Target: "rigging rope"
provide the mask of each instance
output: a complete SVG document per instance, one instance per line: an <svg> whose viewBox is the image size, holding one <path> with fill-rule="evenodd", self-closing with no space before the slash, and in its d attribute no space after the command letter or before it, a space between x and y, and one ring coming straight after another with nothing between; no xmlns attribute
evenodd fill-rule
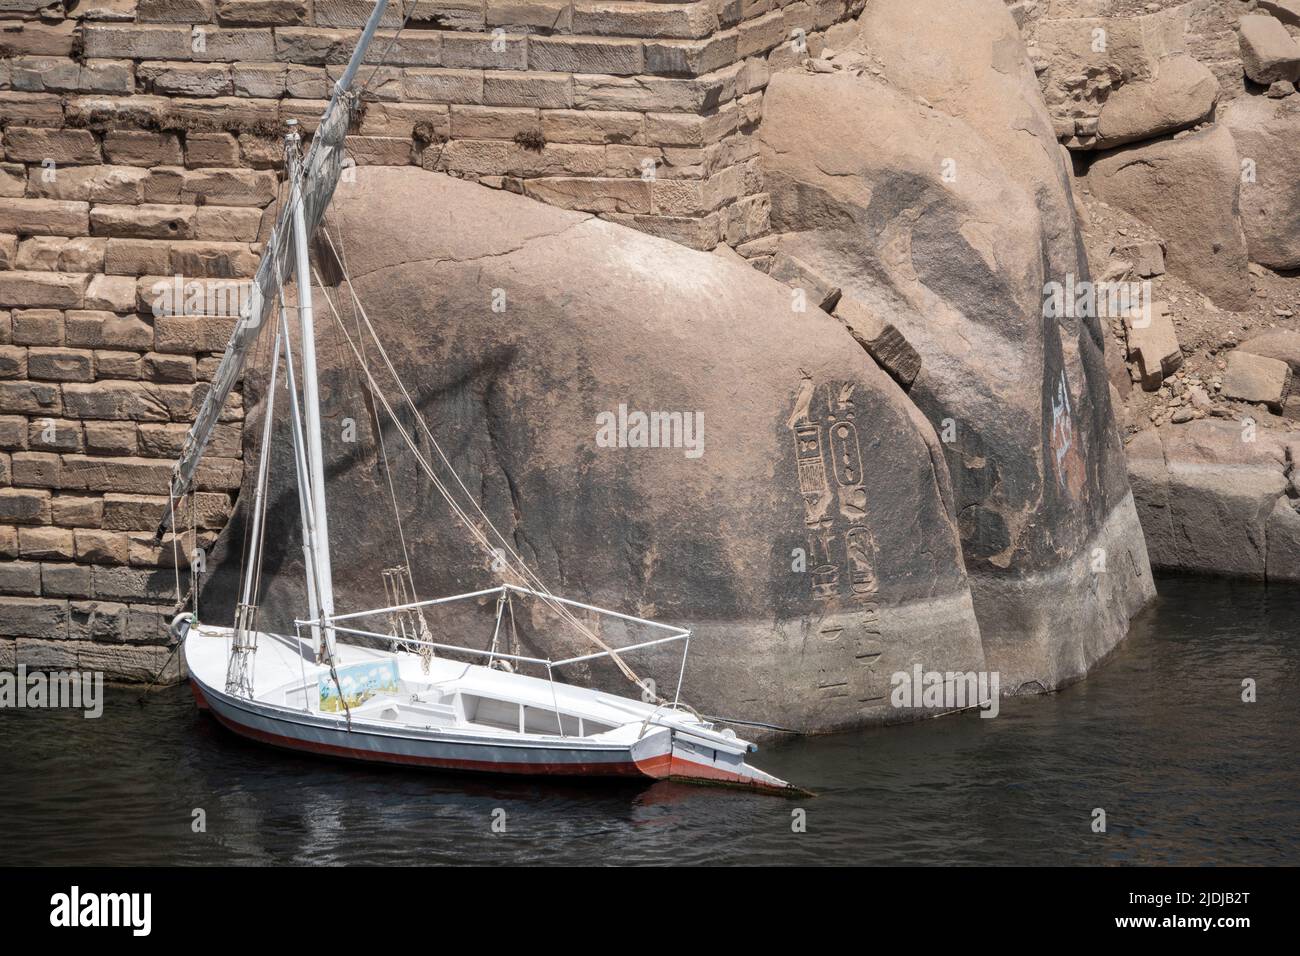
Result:
<svg viewBox="0 0 1300 956"><path fill-rule="evenodd" d="M622 659L618 653L603 641L555 598L494 525L461 480L437 441L429 430L409 393L403 385L354 288L349 274L327 229L324 235L341 267L356 310L375 344L378 353L421 431L476 511L501 544L505 552L519 567L506 562L506 568L535 594L562 619L607 654L629 681L648 692L649 688ZM415 441L398 419L391 405L383 394L347 330L330 296L326 291L325 301L356 359L373 396L383 407L417 462L456 516L479 544L494 558L501 558L500 549L494 548L492 542L459 503L419 449ZM314 268L317 285L325 291L324 283Z"/></svg>

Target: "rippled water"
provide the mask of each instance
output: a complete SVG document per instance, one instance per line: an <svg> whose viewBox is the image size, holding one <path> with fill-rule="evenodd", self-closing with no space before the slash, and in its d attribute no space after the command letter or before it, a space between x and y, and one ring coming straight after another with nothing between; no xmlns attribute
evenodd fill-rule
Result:
<svg viewBox="0 0 1300 956"><path fill-rule="evenodd" d="M288 754L241 741L196 711L186 688L166 688L138 707L138 690L112 689L100 720L54 711L0 711L0 863L68 864L217 863L1032 863L1300 863L1300 590L1166 578L1158 604L1137 621L1125 645L1086 681L1053 695L1004 701L998 719L961 715L908 726L797 740L764 748L754 762L819 794L797 801L674 784L558 784L363 767ZM1248 676L1258 683L1258 703L1241 703L1241 681ZM1107 810L1108 833L1090 832L1094 807ZM193 809L206 811L207 833L191 832ZM792 810L806 810L807 832L792 832ZM491 830L496 810L504 810L506 833Z"/></svg>

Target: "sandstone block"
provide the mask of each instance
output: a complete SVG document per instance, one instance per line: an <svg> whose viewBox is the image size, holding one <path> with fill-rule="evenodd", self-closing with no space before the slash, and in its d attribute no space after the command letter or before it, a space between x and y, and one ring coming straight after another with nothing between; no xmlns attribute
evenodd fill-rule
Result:
<svg viewBox="0 0 1300 956"><path fill-rule="evenodd" d="M233 91L230 68L223 64L176 62L144 62L137 67L137 76L148 92L159 95L193 97L214 97L230 95Z"/></svg>
<svg viewBox="0 0 1300 956"><path fill-rule="evenodd" d="M185 24L209 22L212 18L213 10L213 0L138 0L138 9L137 18L142 23L176 23Z"/></svg>
<svg viewBox="0 0 1300 956"><path fill-rule="evenodd" d="M645 45L645 71L656 75L699 76L732 64L738 59L738 36L735 30L702 40L648 40Z"/></svg>
<svg viewBox="0 0 1300 956"><path fill-rule="evenodd" d="M0 381L0 414L57 415L62 413L62 403L58 386L45 383Z"/></svg>
<svg viewBox="0 0 1300 956"><path fill-rule="evenodd" d="M143 361L138 353L104 350L96 350L95 355L96 379L111 379L131 381L141 379L143 375Z"/></svg>
<svg viewBox="0 0 1300 956"><path fill-rule="evenodd" d="M1132 263L1134 273L1141 278L1149 278L1165 274L1164 249L1162 244L1156 241L1142 241L1119 246L1115 252L1123 259Z"/></svg>
<svg viewBox="0 0 1300 956"><path fill-rule="evenodd" d="M0 307L9 307L21 309L76 309L82 306L89 277L85 275L53 272L11 272L0 272ZM58 344L43 342L39 344Z"/></svg>
<svg viewBox="0 0 1300 956"><path fill-rule="evenodd" d="M129 564L130 550L130 540L125 534L97 529L77 529L73 532L77 561L83 563L106 564Z"/></svg>
<svg viewBox="0 0 1300 956"><path fill-rule="evenodd" d="M39 56L70 57L74 49L76 20L67 19L53 24L10 20L0 22L0 47L6 51L5 56L20 56L24 55Z"/></svg>
<svg viewBox="0 0 1300 956"><path fill-rule="evenodd" d="M650 183L639 179L584 178L579 177L553 177L527 181L524 185L526 195L544 202L563 208L599 213L649 213L651 205Z"/></svg>
<svg viewBox="0 0 1300 956"><path fill-rule="evenodd" d="M402 81L403 99L420 102L473 104L482 102L484 77L482 70L434 69L404 69Z"/></svg>
<svg viewBox="0 0 1300 956"><path fill-rule="evenodd" d="M83 450L82 425L79 421L61 420L50 417L33 419L28 424L28 447L34 450L53 452L69 452L78 453Z"/></svg>
<svg viewBox="0 0 1300 956"><path fill-rule="evenodd" d="M1288 394L1291 382L1291 371L1286 362L1234 349L1228 356L1227 368L1224 374L1222 392L1227 397L1255 404L1263 403L1279 413Z"/></svg>
<svg viewBox="0 0 1300 956"><path fill-rule="evenodd" d="M527 57L527 40L526 36L503 34L499 36L491 34L449 33L442 38L441 65L450 68L500 70L524 70L528 68Z"/></svg>
<svg viewBox="0 0 1300 956"><path fill-rule="evenodd" d="M86 528L97 528L102 524L103 502L101 497L64 495L57 495L51 500L52 523L61 527Z"/></svg>
<svg viewBox="0 0 1300 956"><path fill-rule="evenodd" d="M540 115L536 109L503 107L451 105L450 110L451 136L457 139L512 139L517 136L540 135Z"/></svg>
<svg viewBox="0 0 1300 956"><path fill-rule="evenodd" d="M217 0L216 7L217 21L224 26L291 26L307 23L309 7L307 0Z"/></svg>
<svg viewBox="0 0 1300 956"><path fill-rule="evenodd" d="M42 568L42 591L45 597L84 597L91 593L93 582L90 569L73 564L57 563L43 563Z"/></svg>
<svg viewBox="0 0 1300 956"><path fill-rule="evenodd" d="M40 574L40 566L39 562L21 561L7 561L0 564L0 594L33 597L37 597L41 595Z"/></svg>
<svg viewBox="0 0 1300 956"><path fill-rule="evenodd" d="M48 524L50 519L50 491L39 489L0 488L0 523L8 525L41 525Z"/></svg>
<svg viewBox="0 0 1300 956"><path fill-rule="evenodd" d="M83 29L84 52L89 57L112 59L186 60L192 58L191 31L188 26L119 24L115 23L87 23Z"/></svg>
<svg viewBox="0 0 1300 956"><path fill-rule="evenodd" d="M1250 15L1242 18L1239 25L1240 49L1244 69L1248 77L1256 83L1267 85L1277 81L1300 81L1300 47L1277 18L1265 15Z"/></svg>
<svg viewBox="0 0 1300 956"><path fill-rule="evenodd" d="M589 0L575 0L573 11L573 31L580 34L636 37L697 39L707 37L717 28L718 20L712 5L704 3L596 2Z"/></svg>
<svg viewBox="0 0 1300 956"><path fill-rule="evenodd" d="M19 549L20 555L27 560L72 561L75 555L75 548L72 530L50 527L25 527L18 530Z"/></svg>
<svg viewBox="0 0 1300 956"><path fill-rule="evenodd" d="M206 62L216 61L225 62L267 62L276 59L276 42L271 28L249 29L220 27L197 30L195 40L202 38L202 44L190 55L193 60ZM159 59L184 59L184 57L159 57Z"/></svg>
<svg viewBox="0 0 1300 956"><path fill-rule="evenodd" d="M146 167L162 165L181 165L182 153L179 138L176 133L135 130L108 130L105 135L103 145L105 157L108 162L115 164Z"/></svg>
<svg viewBox="0 0 1300 956"><path fill-rule="evenodd" d="M573 101L572 79L568 74L523 72L504 72L488 71L484 77L483 102L488 105L537 107L554 109L571 107Z"/></svg>
<svg viewBox="0 0 1300 956"><path fill-rule="evenodd" d="M107 311L117 313L127 313L133 310L135 303L136 282L131 276L97 275L92 277L86 291L84 299L85 309L93 311Z"/></svg>
<svg viewBox="0 0 1300 956"><path fill-rule="evenodd" d="M90 212L90 224L92 234L101 236L154 239L185 239L194 238L199 210L193 206L165 204L118 205L113 204L97 204Z"/></svg>
<svg viewBox="0 0 1300 956"><path fill-rule="evenodd" d="M645 121L643 114L635 112L570 110L544 110L541 115L543 137L549 142L557 142L581 144L623 144L640 142Z"/></svg>
<svg viewBox="0 0 1300 956"><path fill-rule="evenodd" d="M137 456L138 447L136 427L134 423L113 422L92 422L84 422L84 429L86 452L93 455L102 455L128 457Z"/></svg>
<svg viewBox="0 0 1300 956"><path fill-rule="evenodd" d="M73 310L68 312L64 324L64 336L68 345L80 348L99 348L144 350L151 347L154 335L152 327L135 315L117 315L110 312Z"/></svg>
<svg viewBox="0 0 1300 956"><path fill-rule="evenodd" d="M128 610L125 604L107 602L71 601L69 605L69 643L86 643L91 647L95 647L95 642L101 644L120 643L125 640L128 618Z"/></svg>
<svg viewBox="0 0 1300 956"><path fill-rule="evenodd" d="M828 312L833 311L841 296L841 289L834 281L819 273L816 269L797 257L782 251L778 250L773 260L769 273L773 278L805 293L807 306L821 309Z"/></svg>
<svg viewBox="0 0 1300 956"><path fill-rule="evenodd" d="M227 207L222 206L207 206L198 208L195 218L193 235L185 238L222 242L252 242L257 240L262 219L262 210L255 208Z"/></svg>
<svg viewBox="0 0 1300 956"><path fill-rule="evenodd" d="M164 274L169 271L170 255L170 247L169 243L147 240L119 239L109 239L105 247L104 271L109 274L135 276Z"/></svg>
<svg viewBox="0 0 1300 956"><path fill-rule="evenodd" d="M62 312L51 309L31 309L15 311L12 315L12 340L14 344L29 345L59 345L64 343L64 320Z"/></svg>
<svg viewBox="0 0 1300 956"><path fill-rule="evenodd" d="M89 233L89 207L86 202L33 198L2 198L0 202L0 232L22 235L83 236Z"/></svg>
<svg viewBox="0 0 1300 956"><path fill-rule="evenodd" d="M28 349L23 347L5 346L0 348L0 379L23 379L28 377Z"/></svg>
<svg viewBox="0 0 1300 956"><path fill-rule="evenodd" d="M881 367L905 389L909 389L920 372L922 364L921 356L896 327L879 316L873 309L854 297L841 295L832 313L842 321L854 337Z"/></svg>
<svg viewBox="0 0 1300 956"><path fill-rule="evenodd" d="M93 380L94 375L92 356L85 352L54 348L32 348L29 352L27 366L28 375L34 380L69 382L88 382Z"/></svg>
<svg viewBox="0 0 1300 956"><path fill-rule="evenodd" d="M182 205L193 206L253 206L261 208L275 199L278 183L275 173L265 170L225 169L188 170L184 175L180 195ZM231 136L230 143L232 150L237 150L237 142Z"/></svg>
<svg viewBox="0 0 1300 956"><path fill-rule="evenodd" d="M95 598L114 601L153 603L173 602L175 596L174 574L170 569L163 571L117 566L93 566L93 586Z"/></svg>
<svg viewBox="0 0 1300 956"><path fill-rule="evenodd" d="M0 91L0 115L4 115L11 125L33 127L61 127L64 122L64 113L60 95L50 94Z"/></svg>
<svg viewBox="0 0 1300 956"><path fill-rule="evenodd" d="M528 44L528 66L534 70L574 73L633 75L641 73L645 67L642 41L634 39L553 36L549 37L530 37Z"/></svg>
<svg viewBox="0 0 1300 956"><path fill-rule="evenodd" d="M8 637L39 637L47 639L56 639L67 637L68 609L66 602L33 597L0 597L0 635Z"/></svg>
<svg viewBox="0 0 1300 956"><path fill-rule="evenodd" d="M1140 314L1123 318L1127 338L1129 359L1137 363L1142 387L1147 391L1153 391L1159 388L1164 378L1172 374L1182 365L1183 356L1167 303L1157 302L1151 304L1149 316Z"/></svg>

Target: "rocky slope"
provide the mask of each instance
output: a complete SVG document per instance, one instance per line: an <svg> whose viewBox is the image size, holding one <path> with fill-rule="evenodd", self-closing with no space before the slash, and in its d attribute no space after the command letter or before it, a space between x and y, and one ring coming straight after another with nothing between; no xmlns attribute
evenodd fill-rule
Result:
<svg viewBox="0 0 1300 956"><path fill-rule="evenodd" d="M1300 7L1286 0L1134 4L1101 1L1015 4L1059 137L1073 153L1076 189L1093 273L1117 283L1145 283L1153 314L1146 329L1116 314L1108 317L1110 364L1139 507L1155 567L1283 581L1299 580L1294 452L1300 405L1294 372L1300 363L1296 316L1300 308L1300 102ZM1116 109L1133 135L1112 137ZM1217 80L1212 99L1203 94L1207 72Z"/></svg>

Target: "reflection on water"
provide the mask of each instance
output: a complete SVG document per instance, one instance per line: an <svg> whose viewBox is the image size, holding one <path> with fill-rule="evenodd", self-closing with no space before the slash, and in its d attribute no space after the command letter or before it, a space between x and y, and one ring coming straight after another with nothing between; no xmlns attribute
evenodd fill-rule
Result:
<svg viewBox="0 0 1300 956"><path fill-rule="evenodd" d="M109 690L102 720L53 711L0 711L0 863L60 864L225 863L1015 863L1300 863L1300 704L1300 590L1192 580L1163 580L1159 603L1136 623L1128 640L1091 678L1058 694L1005 701L996 720L969 714L906 726L792 741L763 748L755 763L820 795L799 801L674 784L563 784L356 766L281 752L244 742L196 711L186 688L160 690L141 708L135 690ZM1090 832L1094 807L1106 809L1108 833ZM1241 703L1241 681L1257 681L1258 703ZM806 810L807 832L791 832L793 809ZM206 813L206 834L190 830L195 808ZM491 828L497 809L505 811L505 833Z"/></svg>

